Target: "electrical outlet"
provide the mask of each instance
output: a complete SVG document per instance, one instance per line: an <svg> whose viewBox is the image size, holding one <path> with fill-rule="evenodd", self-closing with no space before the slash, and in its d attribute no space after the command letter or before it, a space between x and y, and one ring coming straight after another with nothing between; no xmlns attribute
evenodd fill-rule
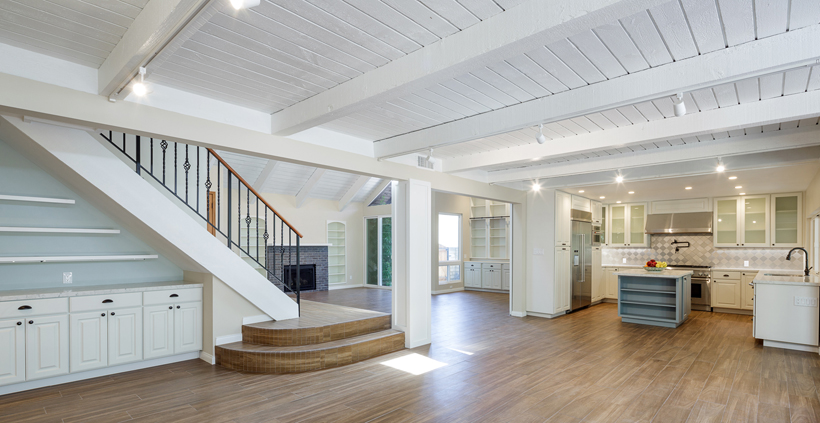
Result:
<svg viewBox="0 0 820 423"><path fill-rule="evenodd" d="M745 260L744 263L744 267L749 267L749 263L751 263L747 260Z"/></svg>
<svg viewBox="0 0 820 423"><path fill-rule="evenodd" d="M813 297L807 297L795 296L794 303L795 306L813 307L817 307L818 305L818 299Z"/></svg>
<svg viewBox="0 0 820 423"><path fill-rule="evenodd" d="M625 258L624 257L622 263L626 264L627 263L627 259Z"/></svg>
<svg viewBox="0 0 820 423"><path fill-rule="evenodd" d="M533 251L533 255L544 255L544 249L538 248L534 248Z"/></svg>
<svg viewBox="0 0 820 423"><path fill-rule="evenodd" d="M73 277L72 272L63 272L63 284L72 284L73 282Z"/></svg>

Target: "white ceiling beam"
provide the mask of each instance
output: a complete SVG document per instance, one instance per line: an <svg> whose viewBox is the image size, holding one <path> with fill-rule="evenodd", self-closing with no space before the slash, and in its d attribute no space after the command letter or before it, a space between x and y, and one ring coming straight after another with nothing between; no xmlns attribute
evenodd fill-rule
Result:
<svg viewBox="0 0 820 423"><path fill-rule="evenodd" d="M459 143L517 130L542 123L548 123L673 95L679 92L687 92L797 67L815 64L820 54L820 24L687 59L522 103L375 142L375 156L381 159L393 157L426 150L430 148Z"/></svg>
<svg viewBox="0 0 820 423"><path fill-rule="evenodd" d="M349 190L342 197L339 202L339 211L343 211L350 203L362 188L371 178L367 176L359 176Z"/></svg>
<svg viewBox="0 0 820 423"><path fill-rule="evenodd" d="M325 169L321 168L316 168L313 173L300 190L296 196L296 208L300 208L304 204L313 188L315 187L326 171Z"/></svg>
<svg viewBox="0 0 820 423"><path fill-rule="evenodd" d="M672 164L707 159L713 160L713 171L719 157L725 160L729 157L757 153L796 149L804 147L820 145L820 130L815 126L793 130L772 132L698 143L621 154L605 157L571 161L562 163L499 171L489 172L488 177L491 183L499 183L519 181L531 181L558 178L603 172L613 172L609 182L614 182L615 172L624 172L624 177L629 181L628 174L624 170L652 165ZM731 171L731 165L726 168Z"/></svg>
<svg viewBox="0 0 820 423"><path fill-rule="evenodd" d="M365 207L372 203L381 193L393 180L387 179L383 179L368 195L364 202Z"/></svg>
<svg viewBox="0 0 820 423"><path fill-rule="evenodd" d="M191 22L193 17L205 11L204 20L215 12L215 7L205 7L211 4L219 4L220 0L150 0L136 17L131 25L98 70L98 86L99 94L108 97L116 97L129 83L137 75L139 67L145 66Z"/></svg>
<svg viewBox="0 0 820 423"><path fill-rule="evenodd" d="M551 43L664 3L669 0L584 0L562 1L527 0L517 6L344 83L289 107L272 115L272 133L287 136L369 108L376 104L406 95L461 75L477 68L508 59Z"/></svg>
<svg viewBox="0 0 820 423"><path fill-rule="evenodd" d="M252 185L255 190L259 191L276 168L280 162L273 160L267 160L267 162L260 174L256 179Z"/></svg>
<svg viewBox="0 0 820 423"><path fill-rule="evenodd" d="M530 144L444 160L442 164L444 172L457 172L478 168L508 164L514 166L529 162L536 158L563 156L615 147L676 139L773 123L820 116L820 90L775 98L742 105L689 114L679 117L664 119L548 141L544 144Z"/></svg>

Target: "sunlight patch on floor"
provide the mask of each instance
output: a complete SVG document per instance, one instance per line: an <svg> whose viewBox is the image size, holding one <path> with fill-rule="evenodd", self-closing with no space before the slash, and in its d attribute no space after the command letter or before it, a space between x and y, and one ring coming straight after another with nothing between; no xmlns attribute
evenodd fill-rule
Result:
<svg viewBox="0 0 820 423"><path fill-rule="evenodd" d="M474 353L461 350L452 348L446 348L453 351L467 355L473 355Z"/></svg>
<svg viewBox="0 0 820 423"><path fill-rule="evenodd" d="M448 364L414 353L381 363L383 365L397 369L413 375L420 375L445 366Z"/></svg>

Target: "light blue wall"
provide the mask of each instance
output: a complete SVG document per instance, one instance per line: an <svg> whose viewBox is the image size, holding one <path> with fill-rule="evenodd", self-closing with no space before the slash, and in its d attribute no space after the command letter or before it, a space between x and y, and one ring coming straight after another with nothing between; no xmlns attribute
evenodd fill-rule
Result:
<svg viewBox="0 0 820 423"><path fill-rule="evenodd" d="M110 218L84 200L63 184L0 140L0 194L42 197L69 198L76 200L75 205L65 205L4 201L0 200L0 226L38 227L99 228L121 229L121 233L114 235L71 235L0 233L0 256L118 255L123 254L157 254L157 252L118 225ZM182 280L182 270L164 258L154 260L123 262L58 263L32 264L0 264L0 290L9 290L169 281ZM73 285L62 285L62 272L73 272Z"/></svg>

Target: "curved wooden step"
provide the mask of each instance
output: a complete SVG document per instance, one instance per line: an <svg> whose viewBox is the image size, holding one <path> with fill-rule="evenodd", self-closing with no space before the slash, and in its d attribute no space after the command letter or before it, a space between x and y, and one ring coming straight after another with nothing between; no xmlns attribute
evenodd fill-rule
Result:
<svg viewBox="0 0 820 423"><path fill-rule="evenodd" d="M316 302L302 301L302 316L296 319L265 322L246 325L242 327L243 341L247 343L282 347L287 346L314 345L391 329L392 325L391 315L373 311Z"/></svg>
<svg viewBox="0 0 820 423"><path fill-rule="evenodd" d="M404 349L405 336L403 332L392 330L385 330L377 332L318 344L295 346L279 346L261 345L244 342L231 343L216 347L216 363L224 367L240 371L256 373L298 373L342 366Z"/></svg>

